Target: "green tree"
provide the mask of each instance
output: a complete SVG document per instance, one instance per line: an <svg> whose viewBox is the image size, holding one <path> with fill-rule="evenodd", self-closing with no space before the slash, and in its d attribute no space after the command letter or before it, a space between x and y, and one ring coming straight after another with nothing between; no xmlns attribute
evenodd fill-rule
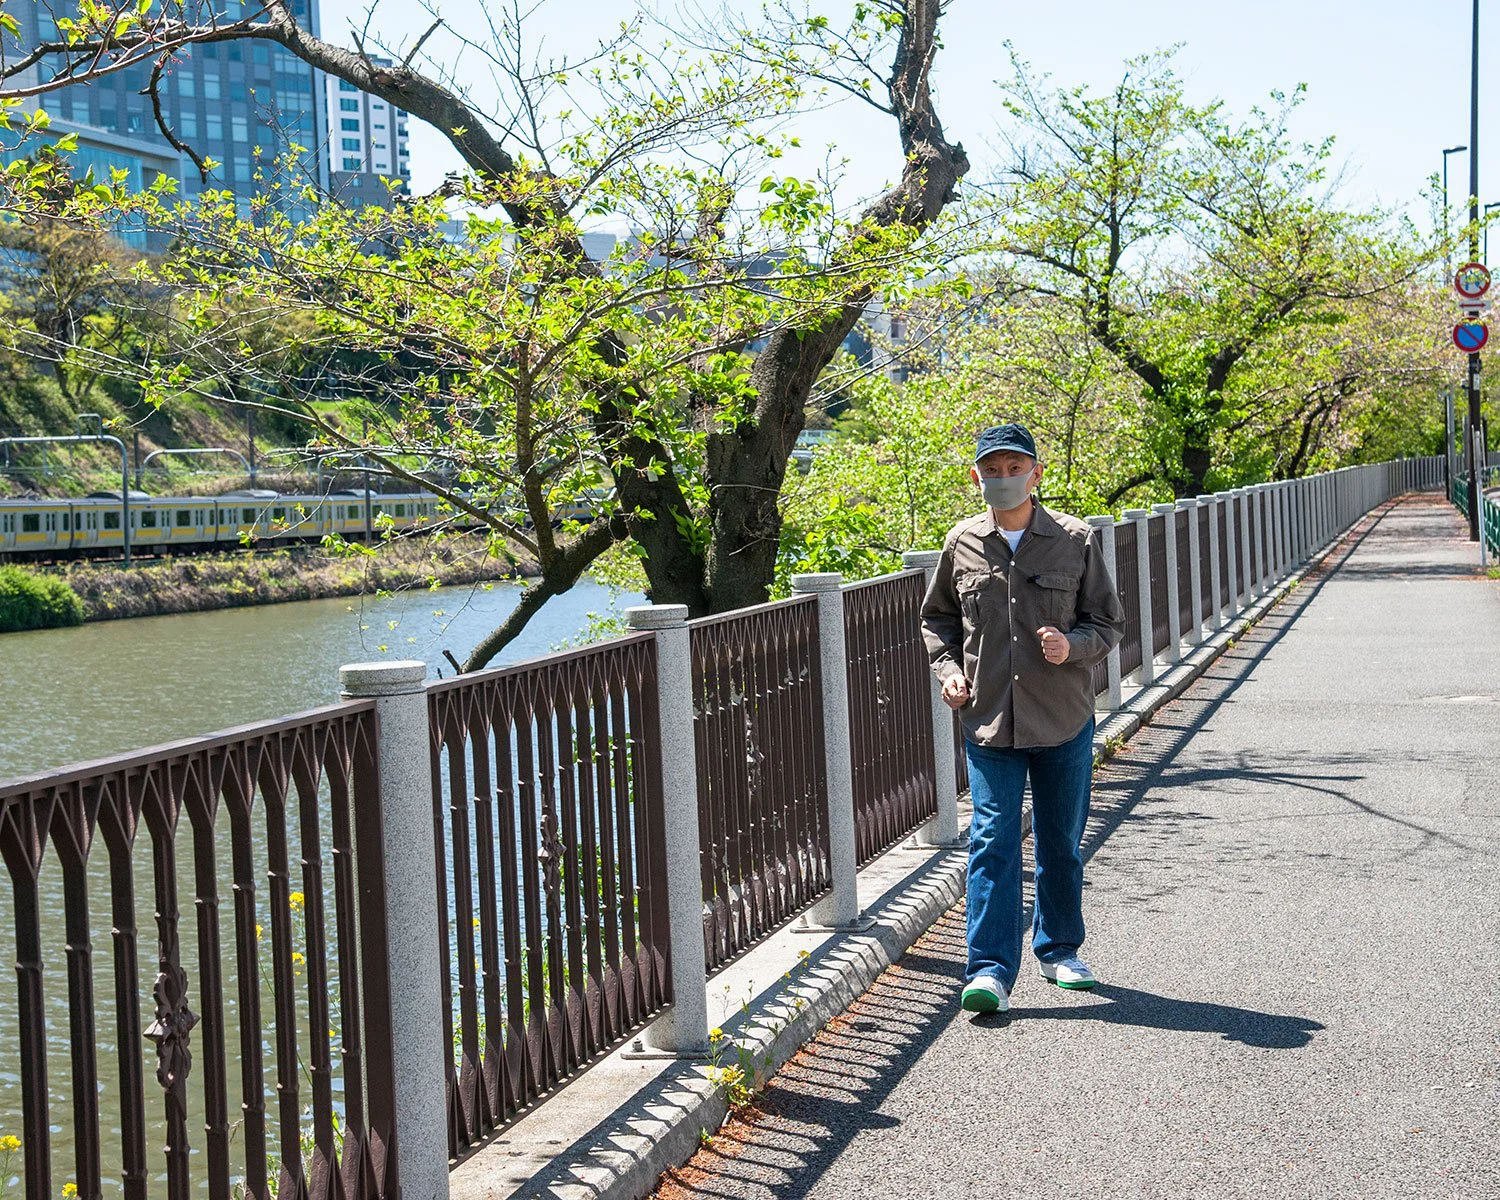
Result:
<svg viewBox="0 0 1500 1200"><path fill-rule="evenodd" d="M753 30L721 29L700 53L636 19L586 63L549 63L528 56L518 20L496 13L496 39L481 49L503 84L499 111L482 112L417 43L388 66L314 36L284 0L253 7L243 19L196 22L179 9L89 2L38 55L55 75L66 64L69 83L167 59L198 44L236 39L269 41L432 124L459 151L469 171L447 193L496 219L472 219L469 247L435 245L433 215L420 204L381 217L325 207L305 228L287 224L276 199L299 186L288 172L267 181L267 202L238 224L211 193L185 235L211 259L178 257L173 284L220 295L227 279L243 294L316 312L330 338L386 354L426 356L422 379L377 446L361 446L318 413L310 398L276 407L320 421L318 436L410 477L414 460L445 460L458 483L446 498L506 539L535 546L543 582L464 666L479 667L506 643L550 592L569 585L594 556L623 535L634 540L656 600L684 602L695 615L762 601L774 581L781 520L776 501L816 383L869 303L926 252L922 242L969 167L962 147L945 139L929 86L943 4L920 0L864 0L841 22L784 8ZM828 180L777 173L775 162L794 142L775 128L836 84L888 114L899 134L898 182L868 204L847 212L834 205ZM603 213L623 216L643 232L641 243L602 265L585 255L580 228ZM601 463L612 498L586 526L552 535L553 500L599 479ZM219 384L187 353L154 378L159 392ZM13 110L31 95L9 62L0 69L0 106ZM504 497L524 508L524 520L492 513L473 496ZM189 316L206 329L210 303Z"/></svg>
<svg viewBox="0 0 1500 1200"><path fill-rule="evenodd" d="M1405 294L1428 256L1410 231L1377 213L1340 208L1330 170L1332 143L1297 145L1287 124L1303 93L1273 94L1273 106L1236 122L1219 103L1194 107L1171 68L1170 52L1132 60L1118 86L1103 96L1078 88L1049 93L1014 55L1015 78L1006 89L1008 165L990 200L999 226L995 254L1021 287L1069 308L1083 333L1134 376L1146 401L1145 442L1135 467L1114 489L1159 484L1187 496L1237 478L1233 460L1253 434L1281 442L1286 428L1301 425L1331 394L1361 388L1375 359L1368 355L1330 353L1331 345L1356 338L1339 331L1365 320L1371 306ZM1327 370L1298 394L1283 373L1295 361ZM1308 460L1306 450L1283 456L1287 464Z"/></svg>

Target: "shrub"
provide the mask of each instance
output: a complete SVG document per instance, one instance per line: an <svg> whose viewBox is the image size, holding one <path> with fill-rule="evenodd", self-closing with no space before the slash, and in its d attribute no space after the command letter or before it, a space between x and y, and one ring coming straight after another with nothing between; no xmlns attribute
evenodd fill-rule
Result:
<svg viewBox="0 0 1500 1200"><path fill-rule="evenodd" d="M80 625L85 617L82 600L68 584L58 579L34 574L17 567L0 567L0 632L7 632Z"/></svg>

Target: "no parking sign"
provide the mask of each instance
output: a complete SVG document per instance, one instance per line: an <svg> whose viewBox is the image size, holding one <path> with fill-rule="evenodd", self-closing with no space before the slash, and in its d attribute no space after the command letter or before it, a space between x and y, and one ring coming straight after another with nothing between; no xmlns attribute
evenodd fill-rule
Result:
<svg viewBox="0 0 1500 1200"><path fill-rule="evenodd" d="M1489 334L1487 324L1482 321L1473 320L1461 322L1454 327L1452 337L1455 346L1462 351L1468 353L1477 353L1486 345Z"/></svg>

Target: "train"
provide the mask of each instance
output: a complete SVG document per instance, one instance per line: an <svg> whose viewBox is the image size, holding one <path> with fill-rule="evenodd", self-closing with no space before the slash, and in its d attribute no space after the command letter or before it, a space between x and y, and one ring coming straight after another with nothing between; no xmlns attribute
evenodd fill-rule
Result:
<svg viewBox="0 0 1500 1200"><path fill-rule="evenodd" d="M333 492L326 494L284 494L257 489L216 496L154 497L131 491L127 507L118 492L95 493L83 498L0 499L0 556L11 561L46 558L108 556L123 550L123 519L128 506L132 553L186 552L254 543L258 547L273 547L318 540L332 533L359 540L367 530L366 496L361 492ZM371 493L367 523L377 536L384 530L405 531L452 520L453 510L432 493ZM565 505L558 519L587 519L591 510L586 502Z"/></svg>

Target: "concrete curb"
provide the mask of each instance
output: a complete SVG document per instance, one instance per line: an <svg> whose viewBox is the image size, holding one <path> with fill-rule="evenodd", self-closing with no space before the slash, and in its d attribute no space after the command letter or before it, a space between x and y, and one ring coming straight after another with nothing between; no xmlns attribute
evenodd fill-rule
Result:
<svg viewBox="0 0 1500 1200"><path fill-rule="evenodd" d="M912 868L910 845L895 847L859 871L860 892L879 891L863 909L874 925L856 932L821 931L822 942L801 939L811 949L789 952L799 935L796 925L784 928L746 956L770 955L780 981L737 1006L737 1015L722 1020L719 1056L710 1062L670 1059L650 1064L631 1060L629 1048L615 1051L588 1072L601 1089L612 1089L625 1100L578 1136L580 1103L568 1103L578 1084L564 1089L522 1120L527 1124L542 1122L541 1130L501 1135L456 1168L449 1178L453 1200L524 1198L528 1200L639 1200L657 1188L662 1173L686 1162L729 1115L728 1089L736 1068L744 1073L734 1084L759 1087L834 1018L843 1012L964 896L967 863L963 850L939 849ZM1094 746L1096 767L1164 705L1179 697L1233 642L1283 600L1306 575L1342 545L1368 514L1340 533L1232 621L1099 723ZM546 1137L571 1124L570 1138ZM732 967L711 979L711 985L733 971ZM1029 832L1029 811L1022 827Z"/></svg>

